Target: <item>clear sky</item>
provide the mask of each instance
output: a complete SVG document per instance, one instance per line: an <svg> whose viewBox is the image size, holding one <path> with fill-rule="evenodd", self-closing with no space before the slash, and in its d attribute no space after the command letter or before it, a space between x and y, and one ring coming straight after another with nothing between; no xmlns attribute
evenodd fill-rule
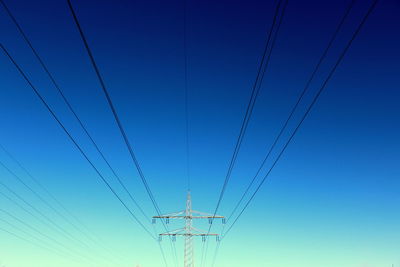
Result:
<svg viewBox="0 0 400 267"><path fill-rule="evenodd" d="M302 127L257 196L221 245L215 267L257 266L264 267L371 267L400 266L400 141L400 64L400 2L395 0L381 0ZM10 152L93 233L95 241L88 239L40 201L0 165L0 180L71 235L73 239L67 237L0 185L0 266L13 267L95 266L148 267L164 266L157 243L146 234L112 195L62 131L7 58L0 54L0 143ZM183 0L102 1L72 1L141 166L163 213L185 209L186 176L183 33ZM265 43L267 30L272 20L274 1L187 1L190 169L194 209L212 212L215 207L234 147ZM350 1L290 1L253 115L219 213L228 215L258 167L300 92ZM6 2L37 49L92 135L149 217L156 214L133 165L100 87L64 0L7 0ZM0 8L0 42L6 47L101 171L151 231L150 218L144 218L128 199L70 113L4 10ZM371 2L358 0L339 38L290 127L292 129ZM55 203L1 150L0 160L47 200ZM3 231L9 231L28 240L63 251L61 255L33 245ZM169 243L165 239L162 244L170 267L175 265ZM216 242L210 240L206 266L210 266ZM196 264L200 267L201 239L195 242ZM182 267L183 239L176 242L179 263ZM18 218L41 233L37 232L6 214L2 210ZM206 230L208 222L195 222L197 227ZM34 217L8 199L12 199L33 213ZM178 228L183 225L174 221L170 228ZM213 231L222 230L219 221ZM155 230L162 233L163 229L158 223Z"/></svg>

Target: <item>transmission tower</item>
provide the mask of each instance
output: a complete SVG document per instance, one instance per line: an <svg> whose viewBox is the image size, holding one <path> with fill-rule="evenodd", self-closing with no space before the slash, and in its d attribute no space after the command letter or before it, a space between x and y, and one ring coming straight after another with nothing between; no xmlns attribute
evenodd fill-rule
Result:
<svg viewBox="0 0 400 267"><path fill-rule="evenodd" d="M153 223L155 223L157 219L164 219L167 224L169 223L170 219L185 219L185 227L178 229L159 234L159 240L161 241L163 236L171 236L173 242L177 241L176 240L176 236L185 236L184 251L184 267L194 267L194 254L193 237L200 236L202 237L202 241L205 243L207 236L215 236L218 243L219 239L219 234L213 233L208 233L193 227L193 219L208 219L210 224L213 223L214 218L218 218L222 219L222 223L225 224L225 217L197 211L192 210L192 203L190 191L189 190L187 194L186 205L186 209L182 211L167 214L159 216L153 216Z"/></svg>

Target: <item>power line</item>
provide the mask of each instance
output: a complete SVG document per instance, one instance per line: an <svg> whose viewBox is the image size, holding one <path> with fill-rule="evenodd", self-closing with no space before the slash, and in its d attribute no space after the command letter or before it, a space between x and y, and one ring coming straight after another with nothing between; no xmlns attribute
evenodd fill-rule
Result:
<svg viewBox="0 0 400 267"><path fill-rule="evenodd" d="M34 54L43 69L49 78L54 87L60 95L70 111L73 115L86 135L108 167L111 171L118 182L134 204L146 219L150 218L148 217L144 211L137 202L115 170L111 165L106 157L99 147L74 109L58 83L40 55L39 54L15 17L3 0L0 0L3 7L15 25L21 35ZM36 180L25 170L29 176L54 200L70 215L71 214L65 207ZM86 226L75 216L71 216L82 225L85 230L90 232ZM90 236L78 229L78 231L85 235L88 238L94 241ZM96 239L100 240L97 236ZM10 155L7 151L6 153ZM104 247L104 249L108 249Z"/></svg>
<svg viewBox="0 0 400 267"><path fill-rule="evenodd" d="M221 242L218 242L218 243L214 252L213 258L212 261L211 267L215 267L214 266L216 262L217 256L220 248Z"/></svg>
<svg viewBox="0 0 400 267"><path fill-rule="evenodd" d="M57 229L57 232L61 234L65 237L72 241L77 242L81 244L81 243L68 232L55 222L38 209L26 200L13 190L5 184L4 183L0 181L0 185L5 188L5 189L16 197L27 206L29 207L48 222L47 226L48 224L49 226L50 224L53 229Z"/></svg>
<svg viewBox="0 0 400 267"><path fill-rule="evenodd" d="M240 205L250 189L269 158L278 141L286 128L289 122L293 116L297 108L307 91L308 91L309 87L326 56L342 27L351 10L353 7L356 0L352 0L346 9L344 14L341 19L332 36L328 44L315 67L303 90L299 96L288 117L281 128L273 143L267 153L256 173L239 200L227 220L229 222L232 217ZM216 247L211 267L214 267L220 247L220 242ZM222 230L223 233L226 223Z"/></svg>
<svg viewBox="0 0 400 267"><path fill-rule="evenodd" d="M62 228L30 203L20 195L13 190L5 184L4 183L0 181L0 185L13 195L27 206L29 207L46 220L46 221L43 220L30 211L13 199L8 196L4 193L0 191L0 195L1 195L22 210L30 215L38 221L53 230L57 230L55 231L60 234L60 233L66 238L69 240L77 242L78 241L71 236L67 234L68 232L63 231L63 228ZM5 212L6 211L0 209L4 214ZM57 240L56 243L60 244ZM54 240L54 239L50 237L50 238Z"/></svg>
<svg viewBox="0 0 400 267"><path fill-rule="evenodd" d="M55 225L50 224L46 221L43 220L39 217L10 197L4 193L0 191L0 195L1 195L12 203L19 208L34 218L39 222L43 224L50 229L54 230L58 233L60 233L60 230L56 227L53 226ZM38 212L35 207L34 207L21 196L14 191L10 188L0 181L0 185L13 195L15 196L22 202L37 212ZM48 239L51 239L54 243L54 241L58 244L62 246L65 246L50 236L44 236ZM63 235L63 236L68 238L70 240L68 236ZM41 215L40 211L38 215Z"/></svg>
<svg viewBox="0 0 400 267"><path fill-rule="evenodd" d="M138 161L133 151L133 149L128 139L119 117L117 113L108 91L105 85L105 83L100 73L100 71L96 63L93 55L87 41L70 0L67 0L68 4L70 10L75 23L77 27L92 65L94 69L99 82L107 100L108 105L109 105L118 127L124 140L129 152L132 159L136 167L148 194L155 207L156 211L159 211L158 205L155 201L147 182L146 178L145 178Z"/></svg>
<svg viewBox="0 0 400 267"><path fill-rule="evenodd" d="M232 171L238 155L244 136L256 102L258 96L260 91L263 78L271 57L272 52L276 39L279 28L280 22L278 22L278 26L276 32L275 30L275 35L273 35L275 26L277 22L282 0L280 0L277 5L273 19L272 25L270 27L266 44L262 58L259 67L255 82L253 88L250 100L247 107L240 131L230 163L226 177L216 206L215 213L216 214L220 205L228 183L230 179ZM284 13L286 5L288 1L286 0L284 6L282 10L281 18L283 18ZM269 51L268 49L272 41L271 49ZM212 224L210 224L211 229Z"/></svg>
<svg viewBox="0 0 400 267"><path fill-rule="evenodd" d="M32 44L32 43L25 33L21 26L18 22L16 18L8 7L3 0L0 0L3 7L17 28L19 32L27 44L30 48L45 72L60 95L70 111L71 112L86 135L108 167L118 182L134 204L146 219L150 218L149 217L140 206L127 188L125 184L119 176L111 165L106 157L97 144L92 136L87 129L82 120L81 120L56 80L44 62L42 58ZM82 225L84 225L74 215L73 217ZM46 189L45 191L54 199L55 199ZM89 229L85 226L82 227L87 230ZM89 236L84 233L81 233L87 237ZM37 182L38 181L28 174L31 177ZM60 202L56 200L57 203L60 204ZM70 214L69 210L66 212ZM64 210L67 210L62 206ZM79 229L80 233L82 231ZM89 237L89 239L94 240Z"/></svg>
<svg viewBox="0 0 400 267"><path fill-rule="evenodd" d="M42 246L46 247L46 249L52 250L51 246L51 244L49 248L49 244L47 242L40 240L40 239L29 232L24 230L25 229L20 228L17 226L13 224L2 218L0 218L0 222L1 221L9 226L14 229L18 231L23 233L33 239L34 239L40 243L44 243L44 245ZM64 255L62 250L59 251L55 249L54 251L57 253L59 253L64 257L68 256L66 255L71 256L67 254Z"/></svg>
<svg viewBox="0 0 400 267"><path fill-rule="evenodd" d="M375 7L379 0L374 0L367 12L358 26L356 30L353 34L351 38L341 53L333 67L309 106L306 111L302 118L279 154L269 170L262 180L257 188L241 211L232 224L228 229L225 234L223 238L229 233L232 228L236 223L255 196L277 163L300 127L316 102L330 80L339 65L343 59L354 40L357 36Z"/></svg>
<svg viewBox="0 0 400 267"><path fill-rule="evenodd" d="M149 218L134 198L122 180L111 165L106 157L97 144L92 136L87 129L87 128L78 115L56 80L55 80L54 76L50 71L47 66L44 62L42 58L34 47L22 28L11 11L7 6L3 0L0 0L2 5L13 22L17 28L19 32L37 59L43 69L51 81L54 87L60 95L68 108L83 130L86 135L108 167L111 171L118 182L124 190L128 195L131 200L145 218Z"/></svg>
<svg viewBox="0 0 400 267"><path fill-rule="evenodd" d="M47 251L52 252L50 253L55 253L60 256L65 257L63 254L59 254L59 252L54 251L51 249L47 247L40 244L38 244L23 237L19 236L19 235L14 233L10 231L0 227L0 231L4 232L18 239L28 243L34 246L34 247L38 247Z"/></svg>
<svg viewBox="0 0 400 267"><path fill-rule="evenodd" d="M54 230L55 229L56 232L59 233L59 232L58 228L55 228L54 227L53 225L48 223L48 222L43 220L39 217L13 199L4 193L0 191L0 195L7 199L15 205L30 215L34 218L48 227ZM24 199L20 196L14 191L10 188L0 181L0 185L13 195L15 196L26 205L30 207L31 204Z"/></svg>
<svg viewBox="0 0 400 267"><path fill-rule="evenodd" d="M232 171L242 143L249 122L256 102L257 98L259 94L266 70L269 64L271 57L273 49L275 45L280 28L286 9L289 0L284 1L280 0L279 1L276 6L273 18L272 23L268 31L268 35L267 40L257 74L253 87L252 94L249 102L247 108L236 144L231 160L228 170L217 204L214 214L214 216L217 212L223 197L226 188L231 176ZM205 261L208 249L208 243L207 241L204 257L202 255L201 267ZM210 233L212 226L212 220L208 230Z"/></svg>
<svg viewBox="0 0 400 267"><path fill-rule="evenodd" d="M107 187L124 207L129 213L132 217L151 237L151 238L155 240L155 238L148 230L143 224L134 214L120 197L104 177L95 166L80 146L65 127L56 115L36 88L31 82L23 71L6 49L1 43L0 47L11 61L18 71L20 73L42 103L56 121L58 124L67 135L74 145L79 151L85 159L91 166L103 182Z"/></svg>
<svg viewBox="0 0 400 267"><path fill-rule="evenodd" d="M56 210L52 204L51 204L40 195L31 187L26 183L8 167L1 161L0 162L0 166L1 166L9 173L29 191L51 210L54 212L68 223L73 227L80 233L84 235L86 234L78 228L78 227L62 214L57 210ZM75 241L81 244L86 248L90 248L90 246L86 243L70 234L70 233L60 227L59 229L62 229L64 233L68 234L69 237ZM56 225L55 223L52 225ZM103 257L103 255L100 256Z"/></svg>
<svg viewBox="0 0 400 267"><path fill-rule="evenodd" d="M256 173L244 192L242 196L229 216L228 222L240 205L257 178L271 154L278 142L293 116L304 96L309 89L311 83L314 79L316 74L320 68L322 63L326 57L332 45L336 39L338 34L340 31L354 4L357 0L352 0L346 9L344 14L341 19L332 36L328 44L315 67L303 90L299 96L295 104L292 108L288 117L282 126L272 145L270 147L268 151Z"/></svg>
<svg viewBox="0 0 400 267"><path fill-rule="evenodd" d="M108 104L111 110L120 132L126 145L129 152L131 158L137 170L142 182L153 205L158 215L161 216L161 212L142 170L133 150L123 126L111 98L102 76L96 62L92 52L86 38L76 14L70 0L67 0L68 6L74 21L78 30L86 51L88 55L101 87L106 98ZM175 256L177 265L177 258L176 253L175 244L173 244L174 249L173 249ZM161 221L166 231L168 231L167 227L163 220ZM171 244L173 243L170 237Z"/></svg>
<svg viewBox="0 0 400 267"><path fill-rule="evenodd" d="M63 215L57 210L47 201L40 195L31 187L26 183L17 175L10 169L1 161L0 162L0 166L1 166L9 173L28 190L43 203L54 212L75 228L76 230L80 231L80 229L67 218ZM90 247L87 244L80 240L74 238L74 240L75 240L82 244L86 247Z"/></svg>
<svg viewBox="0 0 400 267"><path fill-rule="evenodd" d="M66 246L50 236L46 234L29 224L23 220L19 218L7 211L0 208L0 212L7 215L9 217L23 225L36 233L45 238L56 244L66 250L80 256L81 257L86 259L87 260L91 261L94 260Z"/></svg>
<svg viewBox="0 0 400 267"><path fill-rule="evenodd" d="M188 81L188 68L187 35L187 0L183 0L184 4L184 27L183 31L184 43L184 79L185 101L185 123L186 129L185 127L186 141L186 158L187 184L188 190L192 189L191 188L190 165L190 158L189 135L189 108Z"/></svg>
<svg viewBox="0 0 400 267"><path fill-rule="evenodd" d="M87 228L83 223L66 208L50 191L37 179L16 159L9 151L5 149L5 147L1 144L0 143L0 147L9 157L11 159L26 173L28 177L30 177L34 183L38 186L55 202L69 215L67 216L73 217L78 223L83 225L86 228ZM86 229L87 230L89 231L90 230Z"/></svg>
<svg viewBox="0 0 400 267"><path fill-rule="evenodd" d="M58 206L62 208L67 215L71 217L87 231L91 235L87 235L85 233L85 236L93 242L101 246L104 250L110 254L113 254L109 249L104 246L103 243L100 238L93 233L82 221L65 207L47 188L37 179L22 165L20 161L16 159L14 155L13 155L1 144L0 143L0 147L9 157L9 158L13 160L27 176L31 178L31 180L47 194ZM97 241L90 236L94 236Z"/></svg>

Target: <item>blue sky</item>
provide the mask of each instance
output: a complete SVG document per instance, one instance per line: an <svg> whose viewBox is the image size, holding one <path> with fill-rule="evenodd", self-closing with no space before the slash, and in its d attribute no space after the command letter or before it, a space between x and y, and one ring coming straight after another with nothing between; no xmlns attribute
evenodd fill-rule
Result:
<svg viewBox="0 0 400 267"><path fill-rule="evenodd" d="M400 4L393 0L381 0L307 119L264 186L230 234L222 243L216 266L232 267L245 265L267 267L379 267L400 264L399 168L400 128L399 83L400 38L398 33ZM186 171L183 62L183 1L117 1L72 1L125 128L153 192L163 213L183 209L186 192ZM76 262L32 245L0 231L0 263L8 267L87 266L162 266L162 259L156 243L140 228L101 182L5 56L0 56L0 117L1 121L0 142L13 155L102 241L93 244L44 205L5 170L0 168L0 180L14 190L73 235L91 245L89 249L69 239L31 216L0 195L0 207L71 248L89 257ZM188 1L188 47L190 168L194 209L210 212L214 210L250 94L273 13L273 1ZM349 1L290 1L254 113L219 213L228 215L254 173L299 94L340 19ZM149 216L156 215L141 183L105 100L67 7L66 1L32 1L17 0L6 2L43 58L88 129ZM0 8L1 42L11 53L94 162L129 203L133 207L64 104L4 10ZM344 29L295 118L292 129L368 7L370 1L357 1ZM37 190L42 192L5 153L0 153L0 160ZM32 238L0 220L0 228ZM28 228L0 212L0 217L33 234ZM162 241L169 263L172 267L173 259L168 242ZM104 245L118 264L108 264L103 258L108 256ZM182 239L176 243L179 261L182 257ZM202 245L200 240L195 243L198 264ZM207 229L207 222L195 223L200 228ZM214 250L215 242L210 242L209 256ZM4 188L0 186L0 191L12 197ZM164 230L157 224L158 233Z"/></svg>

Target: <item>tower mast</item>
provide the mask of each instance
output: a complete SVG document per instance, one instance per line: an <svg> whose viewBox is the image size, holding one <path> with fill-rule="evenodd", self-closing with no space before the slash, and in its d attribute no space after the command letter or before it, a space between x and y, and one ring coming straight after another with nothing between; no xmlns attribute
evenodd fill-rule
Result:
<svg viewBox="0 0 400 267"><path fill-rule="evenodd" d="M190 191L188 191L186 203L186 207L185 214L186 215L185 222L185 236L184 257L184 266L187 267L194 267L194 252L192 232L192 207L191 196Z"/></svg>
<svg viewBox="0 0 400 267"><path fill-rule="evenodd" d="M197 236L201 236L203 242L205 241L207 236L215 236L217 241L219 241L219 234L213 233L209 233L205 232L193 227L193 219L208 219L210 224L216 218L221 218L223 223L225 223L225 217L202 212L196 211L192 209L192 202L190 189L187 194L186 202L186 206L185 210L179 212L171 213L159 216L153 216L153 222L154 224L156 219L165 219L167 225L171 219L185 219L185 224L184 228L174 230L159 234L160 241L162 240L162 236L172 236L172 241L176 242L176 236L183 236L185 240L184 247L184 267L194 267L194 254L193 237Z"/></svg>

